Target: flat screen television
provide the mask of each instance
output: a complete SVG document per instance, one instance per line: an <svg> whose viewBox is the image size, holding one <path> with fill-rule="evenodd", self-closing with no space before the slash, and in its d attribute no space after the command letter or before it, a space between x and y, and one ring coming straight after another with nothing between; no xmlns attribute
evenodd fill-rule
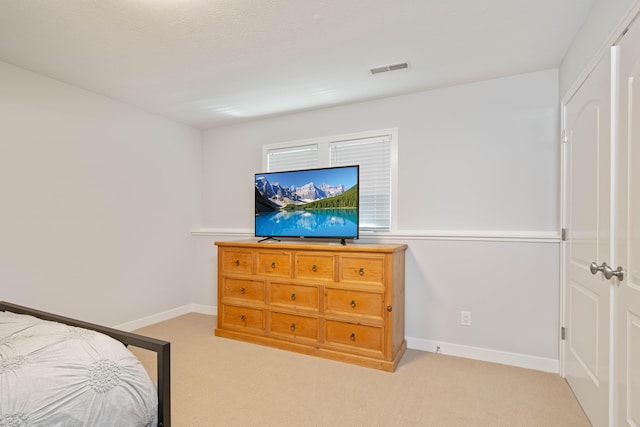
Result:
<svg viewBox="0 0 640 427"><path fill-rule="evenodd" d="M255 236L267 239L292 238L329 238L340 239L344 245L346 239L357 239L359 235L359 165L287 171L255 174Z"/></svg>

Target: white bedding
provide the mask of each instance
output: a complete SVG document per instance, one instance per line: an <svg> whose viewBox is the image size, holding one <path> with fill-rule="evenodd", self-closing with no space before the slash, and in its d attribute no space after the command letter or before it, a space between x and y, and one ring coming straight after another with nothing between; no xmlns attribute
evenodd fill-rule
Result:
<svg viewBox="0 0 640 427"><path fill-rule="evenodd" d="M30 316L0 311L0 426L62 426L66 427L85 426L157 426L157 394L156 387L139 361L123 344L108 336L92 331L43 320Z"/></svg>

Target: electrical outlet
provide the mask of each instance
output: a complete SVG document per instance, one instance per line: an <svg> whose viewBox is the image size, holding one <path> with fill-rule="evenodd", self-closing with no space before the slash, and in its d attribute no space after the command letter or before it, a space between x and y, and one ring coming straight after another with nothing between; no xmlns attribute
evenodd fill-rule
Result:
<svg viewBox="0 0 640 427"><path fill-rule="evenodd" d="M471 313L468 311L461 311L461 325L466 326L471 326Z"/></svg>

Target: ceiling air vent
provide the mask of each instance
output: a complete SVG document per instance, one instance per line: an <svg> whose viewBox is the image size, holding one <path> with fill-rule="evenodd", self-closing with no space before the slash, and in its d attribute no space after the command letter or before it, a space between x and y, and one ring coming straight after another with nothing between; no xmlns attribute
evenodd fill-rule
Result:
<svg viewBox="0 0 640 427"><path fill-rule="evenodd" d="M405 63L401 63L395 64L382 66L373 68L369 70L372 75L373 75L386 72L400 70L409 68L408 67L408 62L403 62Z"/></svg>

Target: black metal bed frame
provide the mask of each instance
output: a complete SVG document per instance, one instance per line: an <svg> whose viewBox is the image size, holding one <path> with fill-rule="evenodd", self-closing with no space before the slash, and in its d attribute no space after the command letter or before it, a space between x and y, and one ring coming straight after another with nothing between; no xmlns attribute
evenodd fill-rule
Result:
<svg viewBox="0 0 640 427"><path fill-rule="evenodd" d="M170 383L170 342L133 333L127 332L62 316L2 301L0 301L0 311L7 311L19 314L28 314L39 318L99 332L109 336L121 342L126 346L132 345L132 346L154 351L157 356L157 380L158 402L158 426L165 427L171 427Z"/></svg>

